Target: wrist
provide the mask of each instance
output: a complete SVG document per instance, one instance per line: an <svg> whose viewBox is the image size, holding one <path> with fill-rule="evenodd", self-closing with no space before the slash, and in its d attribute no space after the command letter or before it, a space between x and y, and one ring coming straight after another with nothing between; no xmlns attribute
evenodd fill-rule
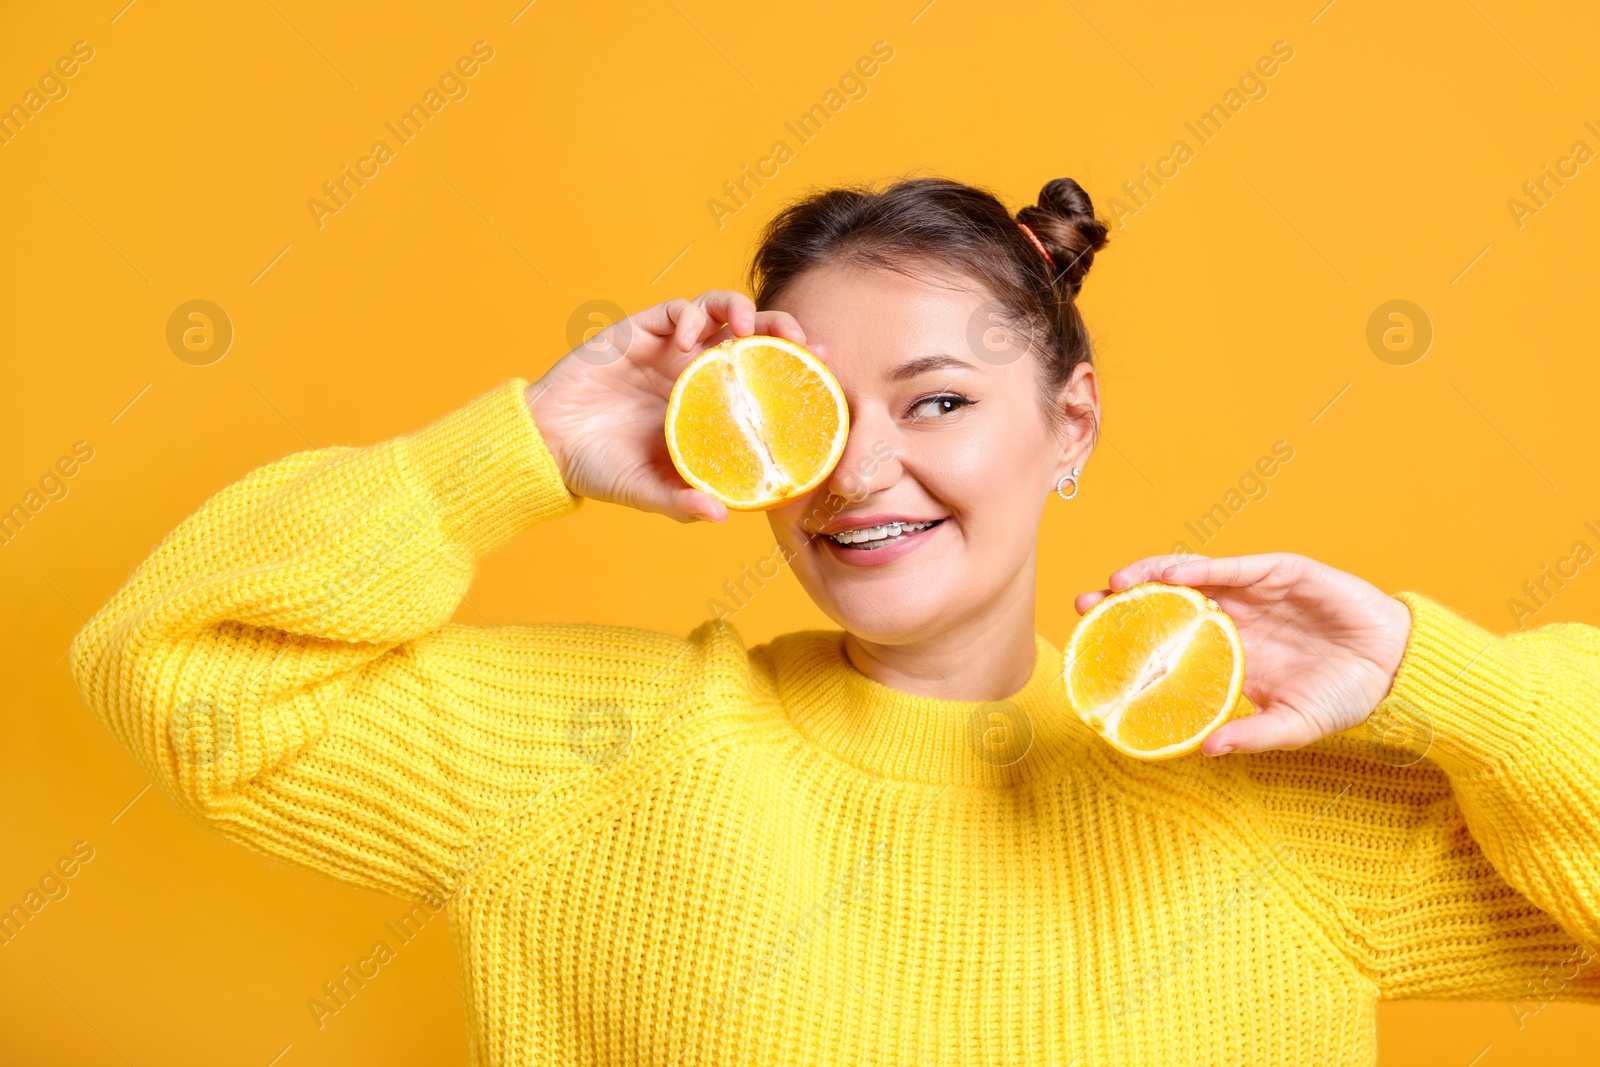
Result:
<svg viewBox="0 0 1600 1067"><path fill-rule="evenodd" d="M549 392L548 383L542 379L529 383L523 390L523 398L541 438L565 481L566 469L565 447L559 436L557 420L551 417L547 401L543 406L540 401L547 397Z"/></svg>
<svg viewBox="0 0 1600 1067"><path fill-rule="evenodd" d="M1393 596L1385 596L1383 600L1384 618L1380 625L1383 636L1381 646L1383 650L1377 663L1384 679L1384 700L1391 692L1410 639L1413 623L1411 610L1405 601Z"/></svg>
<svg viewBox="0 0 1600 1067"><path fill-rule="evenodd" d="M526 407L525 390L501 385L395 441L399 464L407 477L419 514L432 514L444 536L464 548L475 559L529 525L571 510L576 502L559 477L555 462L518 407Z"/></svg>
<svg viewBox="0 0 1600 1067"><path fill-rule="evenodd" d="M1407 648L1389 697L1411 720L1420 723L1433 761L1454 776L1517 760L1530 741L1548 735L1549 723L1540 724L1540 716L1551 712L1548 695L1540 692L1539 675L1524 658L1517 643L1491 632L1418 592L1397 593L1412 613L1413 624Z"/></svg>

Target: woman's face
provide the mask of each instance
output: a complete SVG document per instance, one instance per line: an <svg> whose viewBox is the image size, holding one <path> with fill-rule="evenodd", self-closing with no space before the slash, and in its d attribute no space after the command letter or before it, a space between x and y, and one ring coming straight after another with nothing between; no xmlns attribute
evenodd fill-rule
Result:
<svg viewBox="0 0 1600 1067"><path fill-rule="evenodd" d="M1085 464L1094 443L1090 419L1071 421L1059 432L1045 415L1038 379L1038 353L985 347L992 297L981 285L960 276L911 278L887 270L830 265L808 271L790 284L773 307L793 314L840 382L850 406L850 432L844 455L829 480L808 495L767 513L777 538L806 592L836 623L864 641L914 645L999 612L1032 609L1037 531L1043 506L1061 476ZM1098 413L1097 387L1092 367L1083 364L1057 402ZM897 533L881 526L896 522L914 525Z"/></svg>

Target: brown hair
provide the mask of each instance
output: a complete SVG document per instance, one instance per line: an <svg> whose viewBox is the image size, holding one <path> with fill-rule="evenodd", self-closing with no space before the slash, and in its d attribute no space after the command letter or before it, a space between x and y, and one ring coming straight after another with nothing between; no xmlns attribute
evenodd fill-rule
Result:
<svg viewBox="0 0 1600 1067"><path fill-rule="evenodd" d="M869 266L915 276L918 269L960 273L984 285L993 298L975 325L974 348L993 318L1016 338L1014 351L1032 347L1040 356L1040 383L1047 413L1058 426L1063 413L1052 401L1080 363L1093 363L1089 336L1075 301L1096 252L1107 243L1108 227L1096 218L1089 195L1072 178L1054 178L1041 189L1037 204L1020 209L1015 216L987 189L940 178L906 178L879 190L866 183L812 193L783 208L765 227L749 273L757 309L770 309L788 285L808 269L833 264ZM1019 221L1034 231L1054 261L1054 268L1021 230Z"/></svg>

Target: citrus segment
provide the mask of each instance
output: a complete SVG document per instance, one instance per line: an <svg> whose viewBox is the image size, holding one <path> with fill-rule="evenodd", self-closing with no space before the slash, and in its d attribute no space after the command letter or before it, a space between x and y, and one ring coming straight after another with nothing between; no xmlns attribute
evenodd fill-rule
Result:
<svg viewBox="0 0 1600 1067"><path fill-rule="evenodd" d="M1156 750L1184 742L1206 730L1226 701L1230 688L1233 659L1228 636L1213 619L1204 618L1172 670L1130 698L1120 717L1119 735L1125 744L1140 750Z"/></svg>
<svg viewBox="0 0 1600 1067"><path fill-rule="evenodd" d="M1181 596L1120 598L1106 607L1097 625L1086 630L1081 636L1073 666L1073 690L1087 706L1106 704L1131 686L1152 653L1175 632L1198 615L1203 607Z"/></svg>
<svg viewBox="0 0 1600 1067"><path fill-rule="evenodd" d="M723 416L734 375L732 364L719 361L708 364L700 373L686 379L680 403L679 420L696 428L695 432L680 435L677 444L682 463L735 499L754 499L760 488L764 472L761 458L736 422Z"/></svg>
<svg viewBox="0 0 1600 1067"><path fill-rule="evenodd" d="M826 478L840 460L848 433L848 411L841 387L824 365L802 347L780 338L759 335L730 339L696 356L679 376L669 399L664 429L671 459L685 481L740 511L767 509L811 490Z"/></svg>
<svg viewBox="0 0 1600 1067"><path fill-rule="evenodd" d="M1142 759L1166 759L1196 751L1204 738L1229 719L1254 712L1254 707L1243 695L1244 652L1236 626L1213 600L1190 588L1151 581L1104 598L1080 620L1065 654L1063 672L1070 703L1081 719L1121 752Z"/></svg>
<svg viewBox="0 0 1600 1067"><path fill-rule="evenodd" d="M774 463L798 484L813 483L830 458L840 425L835 398L827 381L799 358L780 349L754 345L739 354L744 384L758 407Z"/></svg>

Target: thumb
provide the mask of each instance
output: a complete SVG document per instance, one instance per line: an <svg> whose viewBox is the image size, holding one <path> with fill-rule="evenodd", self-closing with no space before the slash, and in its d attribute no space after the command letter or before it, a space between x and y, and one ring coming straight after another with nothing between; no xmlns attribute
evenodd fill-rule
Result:
<svg viewBox="0 0 1600 1067"><path fill-rule="evenodd" d="M667 486L659 511L681 522L705 521L722 522L728 518L728 509L722 502L702 491L686 486L675 488Z"/></svg>
<svg viewBox="0 0 1600 1067"><path fill-rule="evenodd" d="M1202 744L1201 751L1210 757L1232 752L1251 752L1296 749L1320 739L1322 734L1311 720L1295 709L1280 703L1269 703L1254 714L1228 721L1208 736Z"/></svg>
<svg viewBox="0 0 1600 1067"><path fill-rule="evenodd" d="M653 465L640 467L630 472L630 476L615 488L614 492L600 498L645 512L661 514L683 523L698 521L725 521L728 509L719 501L709 495L686 484L678 472L670 468L663 470Z"/></svg>

